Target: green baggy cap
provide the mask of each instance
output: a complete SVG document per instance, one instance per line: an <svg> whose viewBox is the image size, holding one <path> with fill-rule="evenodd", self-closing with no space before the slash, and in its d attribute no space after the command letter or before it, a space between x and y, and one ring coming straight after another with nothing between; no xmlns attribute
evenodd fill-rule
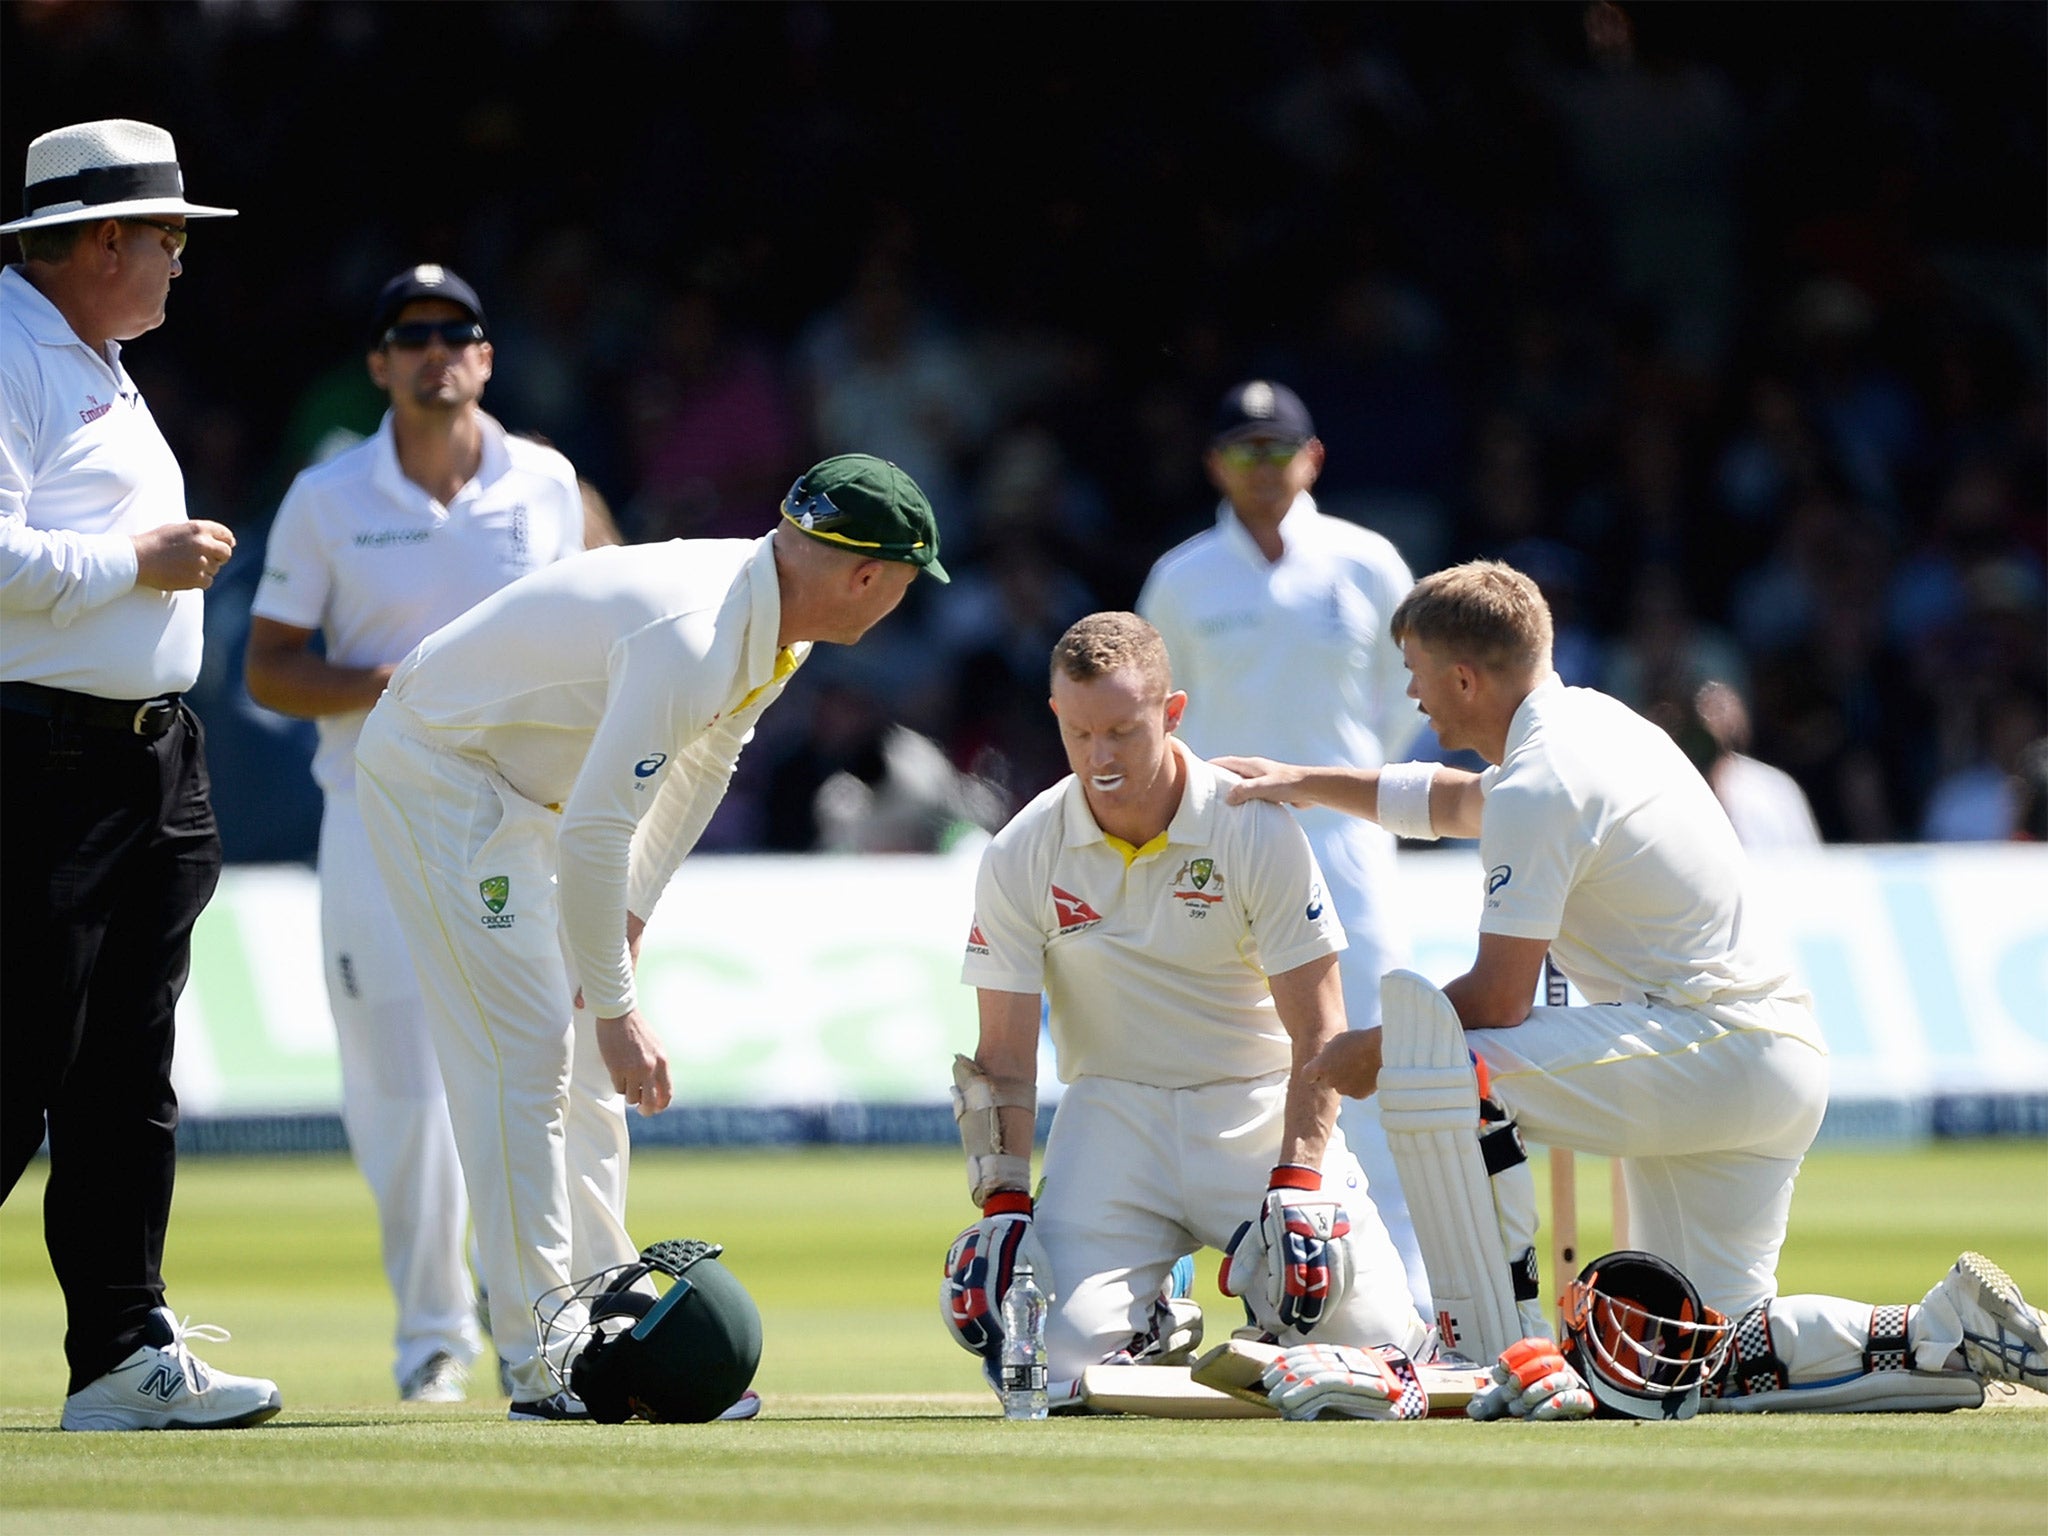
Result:
<svg viewBox="0 0 2048 1536"><path fill-rule="evenodd" d="M939 537L931 504L913 479L898 466L867 454L844 454L825 459L797 479L782 505L783 516L808 535L853 552L917 566L942 583L951 581L938 559Z"/></svg>

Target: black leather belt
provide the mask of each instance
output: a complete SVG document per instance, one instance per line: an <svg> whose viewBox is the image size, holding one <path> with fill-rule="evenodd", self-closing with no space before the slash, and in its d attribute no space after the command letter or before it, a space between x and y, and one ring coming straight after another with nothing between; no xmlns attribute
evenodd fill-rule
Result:
<svg viewBox="0 0 2048 1536"><path fill-rule="evenodd" d="M177 718L182 696L174 693L143 700L112 700L22 681L0 681L0 708L84 728L134 736L152 742L166 733Z"/></svg>

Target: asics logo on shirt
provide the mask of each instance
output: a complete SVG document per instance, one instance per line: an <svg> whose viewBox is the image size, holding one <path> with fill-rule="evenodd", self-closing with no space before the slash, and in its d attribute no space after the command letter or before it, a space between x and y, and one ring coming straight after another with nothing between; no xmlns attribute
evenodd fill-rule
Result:
<svg viewBox="0 0 2048 1536"><path fill-rule="evenodd" d="M661 769L667 760L667 754L656 752L636 763L634 769L635 776L642 779L650 777Z"/></svg>
<svg viewBox="0 0 2048 1536"><path fill-rule="evenodd" d="M1493 867L1487 872L1486 887L1487 894L1491 895L1507 884L1512 879L1512 868L1506 864Z"/></svg>

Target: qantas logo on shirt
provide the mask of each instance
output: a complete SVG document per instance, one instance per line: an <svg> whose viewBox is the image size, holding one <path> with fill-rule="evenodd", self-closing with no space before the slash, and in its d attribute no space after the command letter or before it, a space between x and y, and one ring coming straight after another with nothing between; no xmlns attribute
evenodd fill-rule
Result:
<svg viewBox="0 0 2048 1536"><path fill-rule="evenodd" d="M1064 935L1083 930L1103 921L1102 915L1095 911L1086 901L1054 884L1049 887L1056 909L1060 934Z"/></svg>
<svg viewBox="0 0 2048 1536"><path fill-rule="evenodd" d="M971 924L966 946L968 954L983 957L989 956L990 949L977 921Z"/></svg>

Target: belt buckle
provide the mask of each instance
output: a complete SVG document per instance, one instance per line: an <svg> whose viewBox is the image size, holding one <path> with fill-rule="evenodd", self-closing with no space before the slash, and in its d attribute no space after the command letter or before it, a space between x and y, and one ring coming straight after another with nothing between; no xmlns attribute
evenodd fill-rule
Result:
<svg viewBox="0 0 2048 1536"><path fill-rule="evenodd" d="M168 729L169 717L175 712L176 706L171 700L159 698L143 701L137 708L131 724L132 733L139 737L154 739Z"/></svg>

